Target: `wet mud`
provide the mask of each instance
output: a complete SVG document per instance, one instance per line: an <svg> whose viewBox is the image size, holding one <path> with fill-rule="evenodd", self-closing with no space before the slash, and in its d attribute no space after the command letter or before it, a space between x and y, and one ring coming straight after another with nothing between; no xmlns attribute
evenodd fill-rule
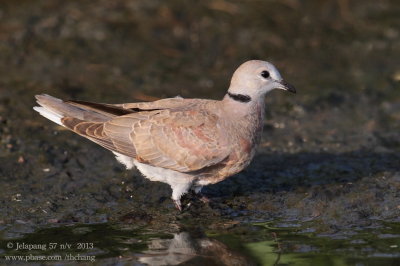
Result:
<svg viewBox="0 0 400 266"><path fill-rule="evenodd" d="M326 264L339 265L396 264L400 258L400 42L399 2L393 0L373 1L254 1L250 3L233 1L95 1L17 1L0 2L0 256L30 253L6 247L9 242L49 243L53 240L75 244L84 238L96 247L80 254L92 255L103 264L129 263L156 265L219 265ZM60 98L116 103L177 96L219 99L225 94L232 73L239 64L250 59L267 59L277 66L284 78L297 87L297 95L275 91L266 96L267 110L263 136L256 158L246 170L218 184L206 187L203 191L211 200L207 205L189 194L185 199L186 210L180 214L174 207L169 186L144 179L136 170L126 171L108 151L46 120L33 111L35 94L46 93ZM55 254L40 249L36 254Z"/></svg>

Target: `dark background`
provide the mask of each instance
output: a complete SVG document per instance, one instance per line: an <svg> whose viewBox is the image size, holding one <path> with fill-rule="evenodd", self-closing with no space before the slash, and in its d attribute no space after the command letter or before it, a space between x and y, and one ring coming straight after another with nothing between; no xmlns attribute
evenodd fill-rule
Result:
<svg viewBox="0 0 400 266"><path fill-rule="evenodd" d="M11 226L20 223L35 225L121 221L147 224L161 228L187 219L207 226L240 217L247 220L280 218L314 222L319 231L327 233L350 226L368 226L380 220L399 221L400 211L399 183L400 179L400 63L400 6L398 0L364 1L321 1L279 0L261 1L126 1L18 1L0 1L0 224ZM221 99L226 92L232 73L240 64L249 59L269 60L276 65L285 79L297 87L297 95L274 91L265 98L268 106L264 133L258 156L247 170L221 183L204 189L215 201L209 205L197 204L184 214L178 214L169 199L171 191L167 185L145 180L137 171L125 171L115 160L112 154L46 120L33 111L35 94L45 93L61 98L117 103L176 96Z"/></svg>

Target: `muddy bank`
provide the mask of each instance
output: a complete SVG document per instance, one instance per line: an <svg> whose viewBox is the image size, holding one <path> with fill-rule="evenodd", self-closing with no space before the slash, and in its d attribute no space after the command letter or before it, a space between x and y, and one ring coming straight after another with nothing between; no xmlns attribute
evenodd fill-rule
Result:
<svg viewBox="0 0 400 266"><path fill-rule="evenodd" d="M276 1L245 3L226 1L192 3L181 1L105 1L16 1L0 4L0 226L3 236L22 228L15 238L38 230L73 224L115 224L167 233L170 238L182 231L210 236L223 232L229 235L236 228L257 222L293 221L309 228L317 235L336 236L342 232L372 228L385 229L385 222L400 223L400 68L397 60L400 56L399 5L396 1L307 1ZM192 205L183 213L177 213L170 198L171 191L167 185L146 180L136 171L127 171L115 161L111 153L39 117L32 109L35 94L47 93L58 97L114 103L180 95L184 97L201 97L219 99L224 95L232 72L243 61L256 58L269 60L276 64L284 77L299 89L296 96L274 91L266 99L268 106L263 136L258 155L248 169L224 182L205 188L204 192L213 200L208 205L188 198ZM398 255L398 249L390 252Z"/></svg>

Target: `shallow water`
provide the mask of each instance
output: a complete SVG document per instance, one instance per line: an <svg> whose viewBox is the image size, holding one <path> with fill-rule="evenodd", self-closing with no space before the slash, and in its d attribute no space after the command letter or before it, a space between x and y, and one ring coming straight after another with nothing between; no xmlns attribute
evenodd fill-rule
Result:
<svg viewBox="0 0 400 266"><path fill-rule="evenodd" d="M163 231L153 231L128 225L114 224L78 224L45 228L29 233L24 233L23 224L20 229L12 228L4 228L1 232L2 238L0 245L5 248L0 251L3 257L3 263L14 261L24 261L37 262L41 260L54 263L58 261L71 262L96 262L102 264L106 264L118 261L120 264L173 265L354 265L395 265L398 261L400 241L400 228L398 224L384 223L382 227L376 228L356 228L343 232L327 235L316 233L312 223L299 224L295 221L291 223L285 222L268 222L248 224L243 224L230 230L224 231L189 232L167 233Z"/></svg>
<svg viewBox="0 0 400 266"><path fill-rule="evenodd" d="M21 0L0 2L0 260L10 255L60 255L64 260L51 262L58 265L79 259L76 254L92 256L101 264L122 264L245 265L249 264L274 265L396 265L400 263L400 64L400 5L398 0L340 0L205 1L195 2L179 0L113 1L26 1ZM125 171L107 151L56 126L33 112L34 94L45 93L62 98L114 103L177 96L219 99L224 95L232 73L239 64L248 59L265 59L274 63L286 80L298 88L296 96L274 91L268 95L263 137L257 156L246 170L220 183L203 189L212 202L205 204L189 195L183 202L189 206L182 214L176 211L170 197L171 191L167 185L146 180L136 171ZM14 251L15 247L7 248L8 243L35 245L45 244L48 249ZM49 250L50 243L57 243L54 249ZM77 243L85 243L79 251ZM64 259L69 253L76 256Z"/></svg>

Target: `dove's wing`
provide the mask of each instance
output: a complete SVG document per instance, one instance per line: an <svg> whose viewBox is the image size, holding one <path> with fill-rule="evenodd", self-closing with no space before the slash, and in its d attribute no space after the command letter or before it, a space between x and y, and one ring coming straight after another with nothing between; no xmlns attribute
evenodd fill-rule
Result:
<svg viewBox="0 0 400 266"><path fill-rule="evenodd" d="M174 112L170 110L159 110L155 111L144 111L116 117L104 123L79 121L79 119L66 117L61 120L64 126L112 151L132 157L139 161L153 166L160 167L182 172L189 172L198 170L218 163L225 159L230 153L226 140L219 131L217 116L210 114L203 110L193 111Z"/></svg>
<svg viewBox="0 0 400 266"><path fill-rule="evenodd" d="M49 119L110 150L136 159L141 162L151 165L183 172L195 171L222 161L231 153L224 133L220 129L218 117L207 108L209 101L201 100L174 98L166 99L148 103L138 103L119 105L102 104L80 101L65 101L46 95L38 95L37 99L41 107L35 107L36 110Z"/></svg>
<svg viewBox="0 0 400 266"><path fill-rule="evenodd" d="M189 108L197 104L197 100L195 99L185 99L180 97L177 97L173 98L168 98L150 102L138 102L132 103L114 104L115 107L130 110L136 111L157 110L171 109L180 110Z"/></svg>
<svg viewBox="0 0 400 266"><path fill-rule="evenodd" d="M189 111L175 112L168 110L164 110L151 115L147 118L133 124L133 130L131 134L131 138L136 150L137 156L139 160L151 165L170 169L182 172L186 172L195 171L218 163L225 159L230 153L229 146L218 126L218 117L203 110L193 110Z"/></svg>

